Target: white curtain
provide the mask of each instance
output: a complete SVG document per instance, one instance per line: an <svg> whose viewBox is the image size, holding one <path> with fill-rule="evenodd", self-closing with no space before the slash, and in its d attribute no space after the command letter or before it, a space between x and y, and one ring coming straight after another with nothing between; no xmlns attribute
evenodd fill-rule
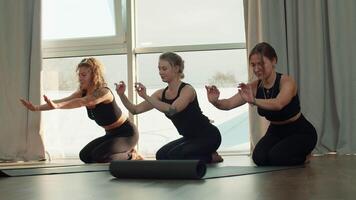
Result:
<svg viewBox="0 0 356 200"><path fill-rule="evenodd" d="M0 87L0 119L1 123L0 142L0 161L19 161L40 160L44 159L44 147L40 132L40 113L27 111L20 103L19 98L23 98L28 99L36 104L40 103L41 92L40 87L41 59L41 19L40 15L41 7L41 0L0 0L0 42L1 46L0 51L0 78L1 82Z"/></svg>
<svg viewBox="0 0 356 200"><path fill-rule="evenodd" d="M340 154L356 154L356 136L353 132L356 128L355 118L356 110L356 83L355 79L356 71L353 60L355 53L356 43L354 38L356 34L356 1L350 0L270 0L244 0L247 46L249 52L257 42L266 41L276 48L278 58L277 71L289 74L297 80L302 109L306 118L310 120L317 130L319 138L315 153L321 153L336 152ZM264 133L266 125L262 123L255 110L251 108L250 115L252 145L255 145Z"/></svg>

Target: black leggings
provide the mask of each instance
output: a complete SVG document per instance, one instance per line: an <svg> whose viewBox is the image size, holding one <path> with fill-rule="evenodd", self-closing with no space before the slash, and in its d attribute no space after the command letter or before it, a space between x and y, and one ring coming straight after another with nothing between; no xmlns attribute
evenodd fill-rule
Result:
<svg viewBox="0 0 356 200"><path fill-rule="evenodd" d="M311 153L315 146L317 141L317 134L315 129L311 123L305 119L302 114L297 120L289 124L281 125L270 124L266 134L261 139L257 144L253 152L252 158L256 165L261 166L276 166L285 165L283 166L299 165L304 163L307 155Z"/></svg>
<svg viewBox="0 0 356 200"><path fill-rule="evenodd" d="M167 144L160 148L156 154L156 159L159 160L202 160L210 164L212 157L212 153L216 152L221 143L221 136L219 130L214 126L209 126L206 131L202 130L205 135L200 134L199 136L195 137L183 137L179 139L173 141Z"/></svg>
<svg viewBox="0 0 356 200"><path fill-rule="evenodd" d="M85 163L100 163L109 162L113 160L128 160L131 156L130 152L134 148L138 141L138 132L136 126L128 120L119 127L109 131L103 136L95 139L89 143L80 151L79 156L81 160Z"/></svg>

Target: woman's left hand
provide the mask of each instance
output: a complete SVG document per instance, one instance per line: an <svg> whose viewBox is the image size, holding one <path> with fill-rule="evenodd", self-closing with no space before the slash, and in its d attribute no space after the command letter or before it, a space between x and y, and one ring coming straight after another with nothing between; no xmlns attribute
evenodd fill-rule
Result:
<svg viewBox="0 0 356 200"><path fill-rule="evenodd" d="M240 83L238 86L239 92L244 101L249 102L247 103L253 104L255 100L255 98L253 94L252 87L249 85L244 83Z"/></svg>
<svg viewBox="0 0 356 200"><path fill-rule="evenodd" d="M208 101L214 105L216 104L219 98L220 94L220 92L218 88L214 85L210 86L205 86L207 93Z"/></svg>
<svg viewBox="0 0 356 200"><path fill-rule="evenodd" d="M45 95L43 95L43 97L45 101L49 107L49 108L53 109L57 109L58 108L58 104L55 103L51 100Z"/></svg>
<svg viewBox="0 0 356 200"><path fill-rule="evenodd" d="M138 82L136 84L135 82L135 87L136 91L140 97L144 98L147 97L146 88L142 83Z"/></svg>

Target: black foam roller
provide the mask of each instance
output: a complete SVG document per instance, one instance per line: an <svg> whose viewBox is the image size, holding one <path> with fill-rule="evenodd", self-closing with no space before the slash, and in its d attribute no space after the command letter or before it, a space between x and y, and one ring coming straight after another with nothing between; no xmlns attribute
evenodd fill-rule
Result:
<svg viewBox="0 0 356 200"><path fill-rule="evenodd" d="M205 175L206 171L206 165L203 161L195 160L136 160L126 160L124 161L111 161L109 168L110 172L114 177L119 178L124 178L147 179L201 179Z"/></svg>

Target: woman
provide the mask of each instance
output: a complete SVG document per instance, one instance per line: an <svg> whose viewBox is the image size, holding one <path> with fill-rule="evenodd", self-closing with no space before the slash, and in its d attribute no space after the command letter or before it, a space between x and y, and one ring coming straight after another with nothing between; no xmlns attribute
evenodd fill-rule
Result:
<svg viewBox="0 0 356 200"><path fill-rule="evenodd" d="M136 152L134 148L138 141L138 131L134 124L129 121L126 116L123 115L121 110L116 103L114 96L110 89L106 85L103 75L103 66L96 58L86 58L79 63L76 70L78 73L79 81L80 85L78 90L71 95L65 98L51 101L47 96L43 95L46 104L40 105L33 105L31 102L21 99L22 104L30 110L33 111L43 111L55 109L70 109L85 106L87 110L88 117L96 122L100 126L104 128L106 133L104 136L95 139L85 146L80 152L79 156L82 161L86 163L92 163L96 162L100 163L105 162L109 162L113 160L119 160L142 159Z"/></svg>
<svg viewBox="0 0 356 200"><path fill-rule="evenodd" d="M241 83L237 94L227 99L219 99L219 90L214 86L206 86L209 102L219 109L225 110L229 110L247 103L257 106L259 115L263 116L271 122L266 133L257 144L253 152L253 160L258 166L275 165L296 165L303 164L315 146L317 141L317 134L315 129L311 123L301 114L300 104L296 84L292 77L279 73L275 71L275 66L277 62L277 55L273 47L267 43L263 42L256 45L249 54L249 64L258 80L252 82L247 84Z"/></svg>
<svg viewBox="0 0 356 200"><path fill-rule="evenodd" d="M145 101L137 105L132 104L125 95L125 84L121 81L116 87L117 92L125 107L133 114L139 114L150 110L154 108L165 114L172 122L182 137L167 144L157 151L156 156L156 160L189 159L197 159L202 160L208 163L215 162L221 162L222 158L216 152L221 142L220 132L215 126L211 124L206 116L202 114L194 88L190 85L181 81L183 77L184 62L180 56L171 52L160 54L158 67L161 80L169 85L165 88L159 89L150 96L147 95L145 86L141 83L136 83L135 86L137 92Z"/></svg>

